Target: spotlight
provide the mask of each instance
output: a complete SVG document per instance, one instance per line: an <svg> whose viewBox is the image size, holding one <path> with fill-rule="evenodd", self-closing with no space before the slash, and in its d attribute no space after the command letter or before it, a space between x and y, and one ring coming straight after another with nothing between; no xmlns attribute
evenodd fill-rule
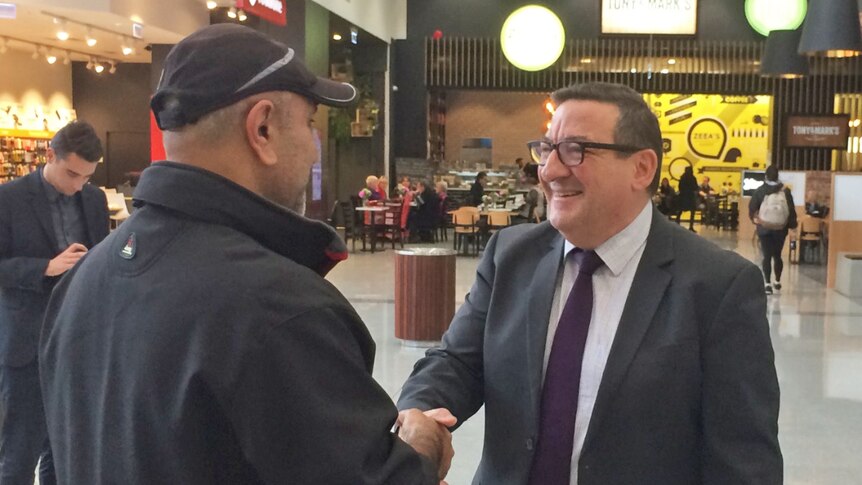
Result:
<svg viewBox="0 0 862 485"><path fill-rule="evenodd" d="M677 61L675 58L670 58L667 60L667 64L671 65L675 65Z"/></svg>
<svg viewBox="0 0 862 485"><path fill-rule="evenodd" d="M85 40L86 40L86 44L90 47L94 47L97 43L98 42L96 38L92 36L92 30L89 26L87 29Z"/></svg>
<svg viewBox="0 0 862 485"><path fill-rule="evenodd" d="M247 16L245 12L243 10L239 10L237 14L238 18L238 19L240 22L244 22L247 20Z"/></svg>
<svg viewBox="0 0 862 485"><path fill-rule="evenodd" d="M227 16L232 19L236 19L237 17L238 16L236 7L232 7L234 6L230 7L227 13Z"/></svg>
<svg viewBox="0 0 862 485"><path fill-rule="evenodd" d="M210 10L216 9L218 5L216 1L212 0L208 0L206 3L207 8Z"/></svg>
<svg viewBox="0 0 862 485"><path fill-rule="evenodd" d="M342 40L342 36L340 34L336 33L332 35L332 38L333 40L338 41Z"/></svg>
<svg viewBox="0 0 862 485"><path fill-rule="evenodd" d="M58 31L56 33L56 37L61 41L67 41L70 36L68 31L66 27L66 21L62 19L56 19L55 17L54 22L59 25Z"/></svg>
<svg viewBox="0 0 862 485"><path fill-rule="evenodd" d="M122 45L121 50L123 55L126 56L132 55L134 52L134 48L126 41L124 39Z"/></svg>
<svg viewBox="0 0 862 485"><path fill-rule="evenodd" d="M91 57L87 59L89 60L88 61L86 65L86 69L91 70L93 70L95 65L92 57Z"/></svg>
<svg viewBox="0 0 862 485"><path fill-rule="evenodd" d="M94 71L98 74L102 73L104 70L104 65L102 64L103 63L97 62L94 67Z"/></svg>
<svg viewBox="0 0 862 485"><path fill-rule="evenodd" d="M110 62L110 66L109 73L111 74L115 74L117 70L116 63L113 61Z"/></svg>
<svg viewBox="0 0 862 485"><path fill-rule="evenodd" d="M57 59L57 56L52 52L48 52L45 57L46 57L47 62L52 65L56 63Z"/></svg>

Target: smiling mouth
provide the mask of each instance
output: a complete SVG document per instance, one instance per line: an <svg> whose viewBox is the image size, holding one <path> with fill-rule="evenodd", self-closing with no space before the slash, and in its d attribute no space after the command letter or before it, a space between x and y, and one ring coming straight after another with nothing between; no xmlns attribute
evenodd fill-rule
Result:
<svg viewBox="0 0 862 485"><path fill-rule="evenodd" d="M555 198L569 198L582 195L584 191L572 191L570 192L555 192L554 195Z"/></svg>

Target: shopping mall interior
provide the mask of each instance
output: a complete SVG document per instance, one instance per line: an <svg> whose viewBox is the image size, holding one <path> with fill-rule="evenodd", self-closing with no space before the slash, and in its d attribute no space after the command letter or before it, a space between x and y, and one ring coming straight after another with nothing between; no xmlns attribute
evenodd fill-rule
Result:
<svg viewBox="0 0 862 485"><path fill-rule="evenodd" d="M682 0L670 2L632 2L616 0L548 0L535 5L519 0L26 0L0 2L0 185L26 175L43 165L53 133L74 119L93 124L106 152L90 183L106 189L114 228L134 213L134 187L143 169L165 158L161 134L148 106L172 46L194 31L211 24L238 22L291 46L315 74L354 84L360 94L351 108L320 108L314 116L318 158L308 177L306 216L330 223L346 239L350 256L327 276L357 310L378 343L373 376L395 400L413 365L441 337L405 338L411 299L433 298L442 311L441 333L473 284L489 231L513 222L486 223L491 206L516 217L528 192L520 164L531 159L526 143L544 137L555 111L549 93L571 84L599 81L624 84L638 91L659 120L664 153L660 173L674 188L689 167L699 183L708 178L712 191L681 219L702 237L759 265L762 255L748 209L752 194L764 181L764 169L775 165L792 193L800 223L782 250L786 268L782 287L767 297L767 314L781 393L779 435L787 484L862 484L862 256L862 0ZM401 249L455 249L454 300L447 292L405 295L398 260ZM481 410L453 434L456 454L447 483L470 484L482 453L484 414ZM433 188L445 182L449 204L433 227L412 226L408 196L418 180ZM362 195L368 175L377 176L401 218L367 213ZM486 174L483 217L464 226L445 215L469 204L470 189L481 172Z"/></svg>

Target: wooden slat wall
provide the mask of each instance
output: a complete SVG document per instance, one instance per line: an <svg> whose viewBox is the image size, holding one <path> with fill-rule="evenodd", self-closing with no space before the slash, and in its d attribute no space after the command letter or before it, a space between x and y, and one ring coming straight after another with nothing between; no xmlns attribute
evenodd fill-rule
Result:
<svg viewBox="0 0 862 485"><path fill-rule="evenodd" d="M603 81L625 84L643 93L660 93L748 95L773 95L772 146L773 158L780 168L790 170L862 170L862 154L822 149L784 149L782 135L783 115L797 113L814 114L849 113L852 119L862 119L862 58L836 59L814 58L810 61L812 75L800 79L780 80L760 77L759 69L764 43L741 41L696 41L689 39L621 38L583 39L569 40L563 54L555 65L539 72L528 72L515 68L504 58L497 38L448 38L426 40L426 85L431 90L466 89L548 92L573 83ZM855 137L862 136L862 127L851 127L851 146ZM677 63L670 65L668 59L674 59Z"/></svg>

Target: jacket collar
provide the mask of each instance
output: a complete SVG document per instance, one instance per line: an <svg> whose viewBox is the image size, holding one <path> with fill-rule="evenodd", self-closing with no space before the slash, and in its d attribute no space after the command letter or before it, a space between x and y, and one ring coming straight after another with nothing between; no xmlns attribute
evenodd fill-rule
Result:
<svg viewBox="0 0 862 485"><path fill-rule="evenodd" d="M154 205L172 210L201 221L226 226L248 235L262 245L275 252L313 270L323 276L339 262L347 258L346 246L334 230L324 223L308 219L276 204L215 173L185 164L165 161L153 164L144 171L134 193L135 206Z"/></svg>

